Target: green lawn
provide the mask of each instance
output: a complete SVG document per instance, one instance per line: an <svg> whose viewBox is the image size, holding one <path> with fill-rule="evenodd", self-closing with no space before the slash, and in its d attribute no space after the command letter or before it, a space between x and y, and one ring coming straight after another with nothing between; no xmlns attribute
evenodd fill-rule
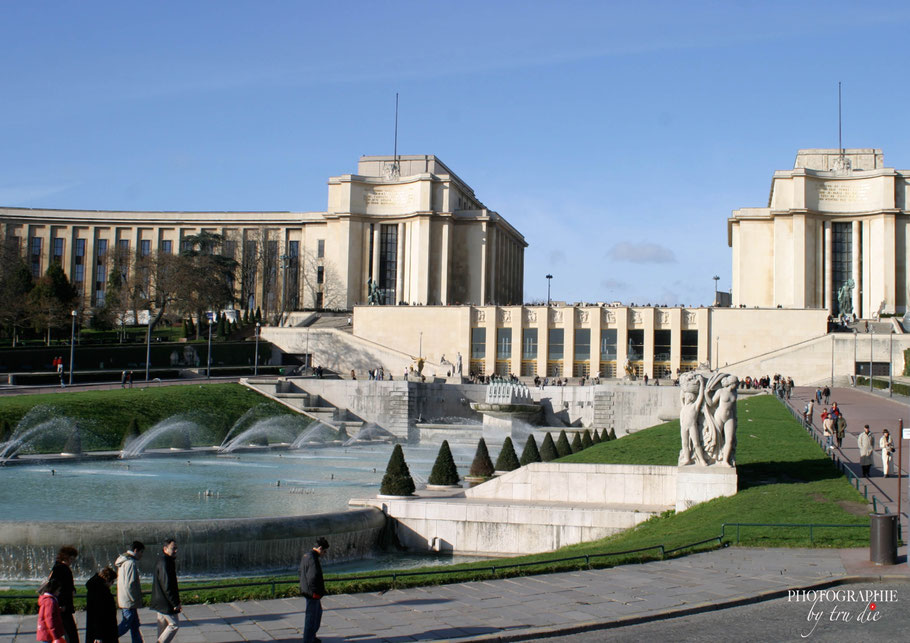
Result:
<svg viewBox="0 0 910 643"><path fill-rule="evenodd" d="M7 420L13 428L24 415L34 407L41 405L52 407L53 413L76 420L83 429L83 450L118 449L131 419L137 418L140 431L144 431L158 422L178 413L188 414L210 429L210 436L200 436L198 446L219 443L234 422L249 409L263 404L262 414L293 413L288 409L236 383L185 385L91 391L75 393L54 393L0 397L0 421Z"/></svg>

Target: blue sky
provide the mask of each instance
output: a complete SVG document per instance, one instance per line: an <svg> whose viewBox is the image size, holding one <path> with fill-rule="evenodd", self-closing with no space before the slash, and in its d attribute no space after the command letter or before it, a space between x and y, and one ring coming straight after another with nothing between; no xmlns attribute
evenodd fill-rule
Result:
<svg viewBox="0 0 910 643"><path fill-rule="evenodd" d="M291 2L1 3L3 32L0 179L0 206L156 210L323 210L328 176L354 172L359 155L392 153L394 94L400 92L399 154L436 154L474 188L478 197L520 229L529 243L525 261L525 300L546 298L546 273L553 273L553 299L698 305L712 300L715 273L723 290L730 285L730 250L726 244L726 219L734 208L766 205L773 170L791 168L797 148L837 146L837 81L844 82L844 146L881 148L890 167L910 168L910 131L905 120L910 91L902 66L910 13L908 3L802 2L375 2Z"/></svg>

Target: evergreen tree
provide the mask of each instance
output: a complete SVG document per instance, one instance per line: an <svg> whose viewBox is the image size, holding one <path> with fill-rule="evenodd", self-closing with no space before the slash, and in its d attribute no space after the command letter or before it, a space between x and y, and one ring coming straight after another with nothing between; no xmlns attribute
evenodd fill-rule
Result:
<svg viewBox="0 0 910 643"><path fill-rule="evenodd" d="M558 451L550 433L547 432L540 448L540 457L543 462L549 462L558 458L559 456Z"/></svg>
<svg viewBox="0 0 910 643"><path fill-rule="evenodd" d="M601 437L599 432L596 428L592 435L592 441L594 445L601 443Z"/></svg>
<svg viewBox="0 0 910 643"><path fill-rule="evenodd" d="M262 315L260 307L257 306L255 313L255 322L257 323L261 323L262 319Z"/></svg>
<svg viewBox="0 0 910 643"><path fill-rule="evenodd" d="M559 458L564 457L572 454L572 450L565 430L561 430L555 446Z"/></svg>
<svg viewBox="0 0 910 643"><path fill-rule="evenodd" d="M455 463L447 440L442 442L435 462L428 480L429 484L438 485L458 485L460 481Z"/></svg>
<svg viewBox="0 0 910 643"><path fill-rule="evenodd" d="M347 431L346 426L342 424L338 430L337 439L343 442L347 441L350 437Z"/></svg>
<svg viewBox="0 0 910 643"><path fill-rule="evenodd" d="M531 463L540 462L542 459L534 437L532 433L529 436L520 459L520 465L525 466Z"/></svg>
<svg viewBox="0 0 910 643"><path fill-rule="evenodd" d="M227 335L227 320L225 314L221 313L218 320L217 333L218 338L225 339Z"/></svg>
<svg viewBox="0 0 910 643"><path fill-rule="evenodd" d="M609 440L616 440L617 438L614 428L611 428L609 434Z"/></svg>
<svg viewBox="0 0 910 643"><path fill-rule="evenodd" d="M506 437L497 459L495 466L495 471L512 471L521 467L512 442L511 437Z"/></svg>
<svg viewBox="0 0 910 643"><path fill-rule="evenodd" d="M243 325L248 325L250 322L250 313L248 308L244 310L243 317L242 319Z"/></svg>
<svg viewBox="0 0 910 643"><path fill-rule="evenodd" d="M140 432L137 419L134 416L130 421L123 439L122 448L126 448L128 444L140 436Z"/></svg>
<svg viewBox="0 0 910 643"><path fill-rule="evenodd" d="M576 432L574 435L570 446L571 446L572 453L577 453L584 449L582 441L580 434Z"/></svg>
<svg viewBox="0 0 910 643"><path fill-rule="evenodd" d="M403 496L408 496L413 494L416 488L404 458L403 451L400 444L396 444L393 450L381 483L380 494L386 495Z"/></svg>
<svg viewBox="0 0 910 643"><path fill-rule="evenodd" d="M469 476L476 477L488 478L493 476L494 468L485 442L482 437L478 444L474 459L469 471Z"/></svg>
<svg viewBox="0 0 910 643"><path fill-rule="evenodd" d="M590 447L594 444L590 431L586 429L583 434L581 440L582 449L586 449Z"/></svg>

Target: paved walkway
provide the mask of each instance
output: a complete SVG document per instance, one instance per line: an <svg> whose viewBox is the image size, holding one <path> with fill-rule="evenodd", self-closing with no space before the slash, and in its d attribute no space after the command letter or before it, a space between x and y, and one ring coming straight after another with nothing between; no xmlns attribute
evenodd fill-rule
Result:
<svg viewBox="0 0 910 643"><path fill-rule="evenodd" d="M868 562L868 550L729 548L672 560L600 570L565 573L375 593L332 595L323 600L325 610L320 637L327 643L334 641L491 640L514 640L540 637L548 634L604 628L737 605L786 594L787 590L837 584L846 580L910 582L910 568L903 562L891 567L877 567ZM187 606L177 641L181 643L247 641L299 641L302 635L304 604L303 598ZM35 617L0 616L0 640L22 643L35 641ZM155 632L153 613L141 610L145 640L154 642Z"/></svg>
<svg viewBox="0 0 910 643"><path fill-rule="evenodd" d="M836 449L836 454L857 476L861 475L857 437L863 430L863 425L868 424L875 437L875 450L871 477L860 481L860 492L867 486L870 503L874 494L877 504L884 503L890 513L897 513L898 486L902 485L901 497L902 515L907 516L910 501L907 484L908 464L910 460L910 441L904 441L899 476L892 472L892 477L884 478L882 474L880 453L878 442L884 428L889 428L895 447L899 449L900 433L898 428L899 419L903 418L905 427L910 428L910 408L906 397L898 396L890 398L885 394L871 393L867 390L855 388L833 388L830 400L841 408L848 423L847 432L840 449ZM814 397L816 388L804 387L795 387L791 395L790 405L801 413L809 399ZM815 404L813 415L813 427L818 436L822 435L820 412L827 406ZM892 470L898 465L900 450L893 455Z"/></svg>

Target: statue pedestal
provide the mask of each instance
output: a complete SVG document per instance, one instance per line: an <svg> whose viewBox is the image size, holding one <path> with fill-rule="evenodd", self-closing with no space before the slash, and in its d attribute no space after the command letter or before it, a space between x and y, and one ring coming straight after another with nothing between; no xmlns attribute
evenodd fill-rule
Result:
<svg viewBox="0 0 910 643"><path fill-rule="evenodd" d="M676 508L677 513L685 510L695 505L717 497L726 496L734 496L737 492L738 476L735 468L718 465L704 466L694 465L678 466L677 481Z"/></svg>

